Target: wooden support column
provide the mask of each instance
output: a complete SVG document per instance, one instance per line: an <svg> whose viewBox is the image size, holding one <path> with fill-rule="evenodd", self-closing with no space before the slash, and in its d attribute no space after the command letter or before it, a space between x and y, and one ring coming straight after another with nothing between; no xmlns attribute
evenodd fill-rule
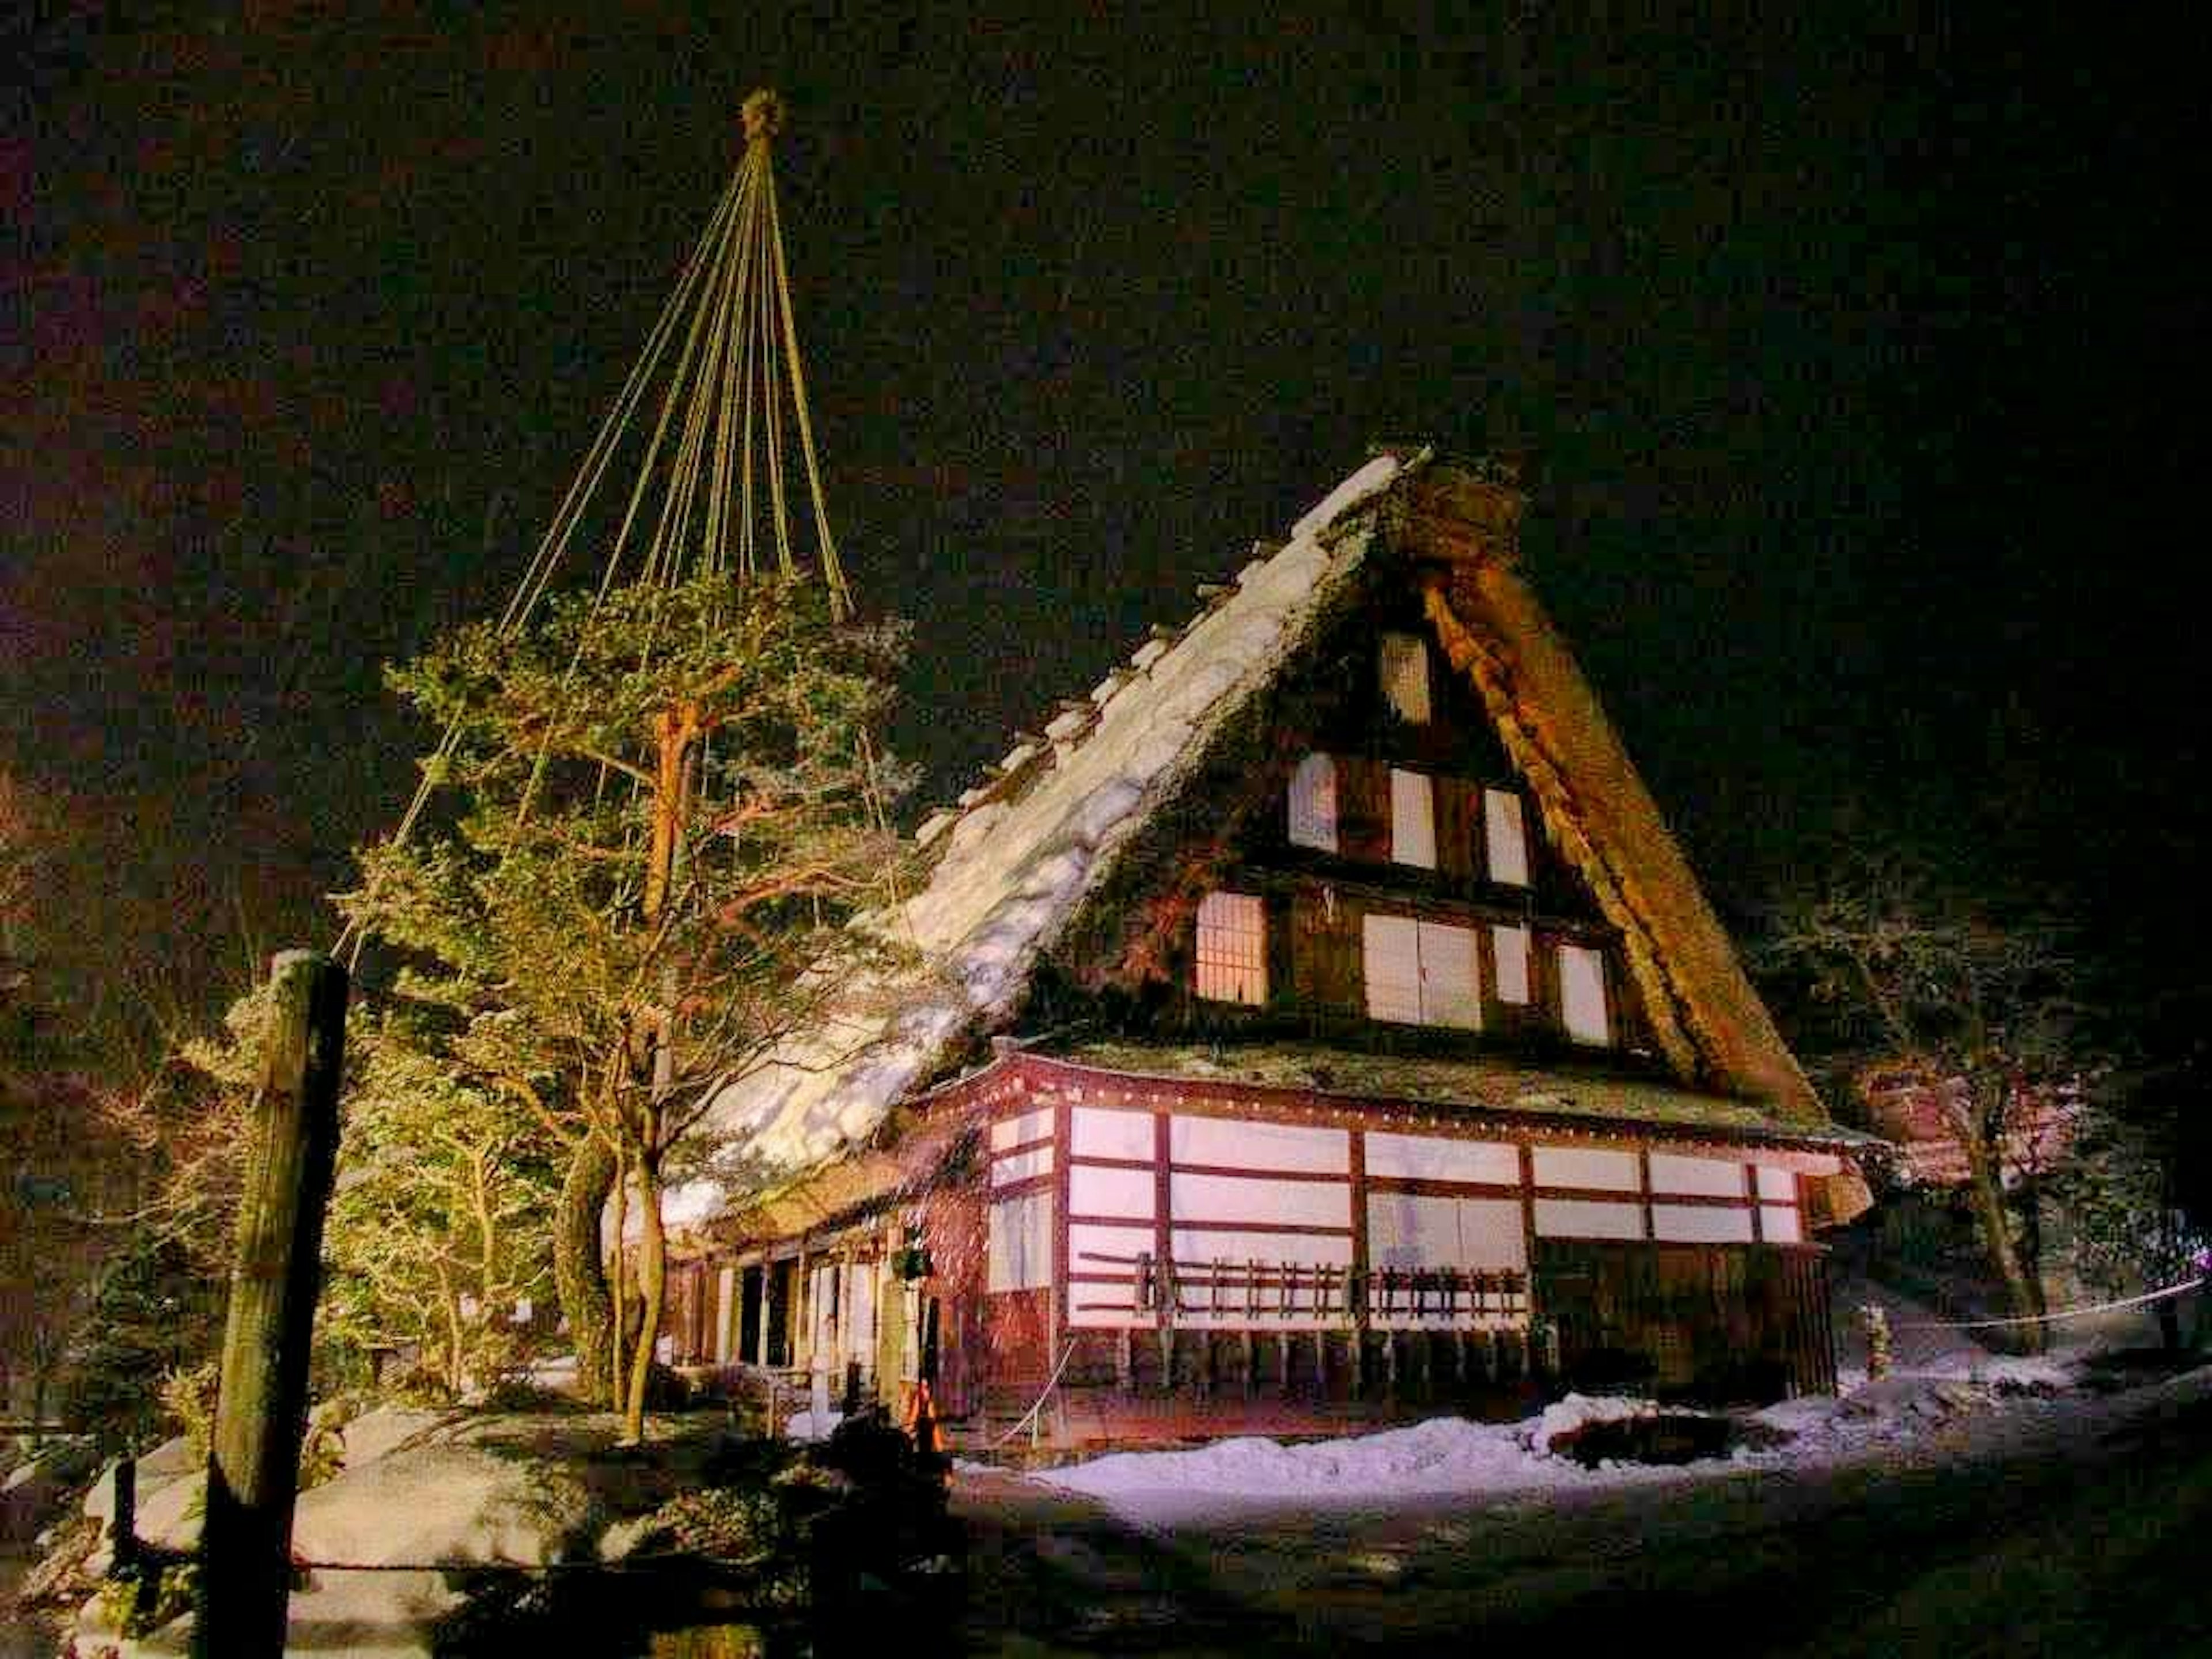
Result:
<svg viewBox="0 0 2212 1659"><path fill-rule="evenodd" d="M1349 1317L1350 1395L1356 1400L1362 1393L1366 1333L1369 1328L1368 1287L1370 1266L1364 1130L1354 1128L1348 1133L1348 1182L1352 1208L1352 1262L1346 1276L1346 1312Z"/></svg>
<svg viewBox="0 0 2212 1659"><path fill-rule="evenodd" d="M197 1659L279 1659L285 1649L291 1576L289 1555L324 1218L335 1166L348 980L341 966L310 951L286 951L272 963L274 1013L254 1104L253 1146L243 1189L206 1488L198 1608L191 1644Z"/></svg>

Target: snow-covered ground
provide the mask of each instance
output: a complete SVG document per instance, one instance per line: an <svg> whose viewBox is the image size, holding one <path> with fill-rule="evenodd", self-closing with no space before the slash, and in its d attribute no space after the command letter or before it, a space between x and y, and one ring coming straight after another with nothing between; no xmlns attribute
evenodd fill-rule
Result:
<svg viewBox="0 0 2212 1659"><path fill-rule="evenodd" d="M1524 1422L1492 1425L1446 1417L1367 1435L1292 1444L1247 1437L1188 1450L1115 1454L1032 1474L1030 1480L1094 1498L1124 1520L1143 1526L1181 1526L1275 1509L1374 1509L1407 1501L1615 1487L1707 1480L1747 1470L1812 1468L2021 1425L2023 1417L2058 1419L2094 1403L2081 1384L2098 1344L2081 1340L2039 1359L1997 1356L1954 1334L1932 1333L1905 1348L1915 1358L1871 1385L1861 1368L1845 1370L1838 1396L1809 1396L1744 1415L1753 1439L1779 1443L1741 1446L1725 1456L1677 1466L1608 1462L1589 1469L1554 1445L1592 1420L1656 1412L1650 1401L1571 1395ZM1916 1322L1924 1311L1889 1298L1898 1323ZM2130 1328L2124 1340L2139 1345L2144 1332Z"/></svg>

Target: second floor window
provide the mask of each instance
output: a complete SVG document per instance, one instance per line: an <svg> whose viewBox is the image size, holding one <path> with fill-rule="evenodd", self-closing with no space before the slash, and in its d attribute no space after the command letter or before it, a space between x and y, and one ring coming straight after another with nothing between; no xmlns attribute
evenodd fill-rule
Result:
<svg viewBox="0 0 2212 1659"><path fill-rule="evenodd" d="M1201 999L1263 1006L1267 1000L1266 940L1263 901L1258 896L1216 891L1206 896L1197 914L1195 991Z"/></svg>
<svg viewBox="0 0 2212 1659"><path fill-rule="evenodd" d="M1391 814L1391 858L1394 862L1419 868L1435 869L1437 863L1433 787L1428 775L1393 768L1389 774Z"/></svg>
<svg viewBox="0 0 2212 1659"><path fill-rule="evenodd" d="M1559 948L1559 970L1562 1012L1568 1036L1577 1043L1604 1046L1611 1041L1602 954L1596 949L1564 944Z"/></svg>
<svg viewBox="0 0 2212 1659"><path fill-rule="evenodd" d="M1525 886L1529 884L1528 862L1521 797L1512 792L1493 789L1484 790L1482 812L1488 877L1493 882Z"/></svg>
<svg viewBox="0 0 2212 1659"><path fill-rule="evenodd" d="M1388 631L1382 635L1379 659L1381 686L1388 708L1400 720L1413 724L1426 724L1431 718L1427 653L1425 642L1418 635Z"/></svg>
<svg viewBox="0 0 2212 1659"><path fill-rule="evenodd" d="M1480 1030L1480 1007L1475 933L1473 929L1402 917L1369 914L1363 920L1363 958L1367 1012L1374 1020Z"/></svg>
<svg viewBox="0 0 2212 1659"><path fill-rule="evenodd" d="M1288 809L1288 838L1291 845L1334 853L1339 849L1336 767L1327 754L1307 755L1293 773L1290 787Z"/></svg>

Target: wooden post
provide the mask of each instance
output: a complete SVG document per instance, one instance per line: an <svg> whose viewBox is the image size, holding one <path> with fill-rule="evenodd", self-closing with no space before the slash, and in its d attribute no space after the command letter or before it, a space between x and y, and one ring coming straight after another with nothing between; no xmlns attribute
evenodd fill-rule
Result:
<svg viewBox="0 0 2212 1659"><path fill-rule="evenodd" d="M136 1455L126 1454L118 1460L113 1473L110 1577L134 1577L138 1565L139 1544L136 1531L137 1499Z"/></svg>
<svg viewBox="0 0 2212 1659"><path fill-rule="evenodd" d="M286 951L272 963L275 1012L255 1102L254 1146L243 1190L207 1482L198 1608L191 1645L195 1659L279 1659L285 1646L291 1571L289 1554L324 1215L332 1179L338 1133L337 1106L348 981L343 968L310 951Z"/></svg>

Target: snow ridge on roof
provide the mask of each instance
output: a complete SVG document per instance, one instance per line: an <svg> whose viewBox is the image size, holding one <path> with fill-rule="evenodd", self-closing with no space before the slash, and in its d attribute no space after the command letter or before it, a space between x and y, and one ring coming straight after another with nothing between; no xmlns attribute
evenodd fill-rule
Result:
<svg viewBox="0 0 2212 1659"><path fill-rule="evenodd" d="M1214 732L1269 680L1365 560L1373 526L1346 521L1429 457L1425 450L1408 459L1381 454L1351 475L1298 521L1285 547L1249 567L1180 637L1151 639L1090 696L1088 710L1071 705L1040 739L1018 743L989 786L968 793L957 814L939 813L922 827L921 839L945 848L927 885L893 915L872 921L915 949L924 966L899 980L854 983L820 1027L781 1046L771 1060L723 1089L705 1117L708 1176L670 1197L671 1224L696 1224L769 1181L787 1180L866 1138L900 1100L930 1081L962 1036L1015 1009L1037 956L1059 935L1129 835L1177 785Z"/></svg>

